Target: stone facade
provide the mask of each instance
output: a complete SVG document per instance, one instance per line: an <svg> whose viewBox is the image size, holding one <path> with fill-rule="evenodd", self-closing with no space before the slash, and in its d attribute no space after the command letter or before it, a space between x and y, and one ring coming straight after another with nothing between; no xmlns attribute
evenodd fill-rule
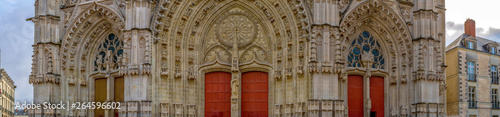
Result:
<svg viewBox="0 0 500 117"><path fill-rule="evenodd" d="M9 75L8 75L4 69L0 69L0 111L1 109L0 116L3 117L10 117L14 116L15 108L14 109L15 95L15 90L16 86L15 86L13 81Z"/></svg>
<svg viewBox="0 0 500 117"><path fill-rule="evenodd" d="M447 99L447 114L450 115L463 117L472 116L500 116L500 105L497 91L500 87L498 81L498 67L500 64L500 59L498 47L500 43L480 37L476 37L475 30L475 22L469 18L465 24L465 33L459 37L449 45L446 48L446 55L448 68L446 69ZM472 87L474 91L470 91Z"/></svg>
<svg viewBox="0 0 500 117"><path fill-rule="evenodd" d="M241 116L242 110L242 73L257 71L268 73L268 116L345 116L349 114L348 93L349 76L362 76L362 103L361 113L367 117L371 114L370 78L375 77L383 78L382 82L373 85L382 86L382 115L387 116L445 116L444 64L445 16L444 0L246 0L37 0L35 4L36 12L35 17L28 19L35 23L35 38L32 73L29 80L34 87L34 103L67 101L71 103L103 101L110 102L121 101L122 105L120 110L72 110L68 111L50 110L31 110L30 116L54 115L61 116L93 116L99 112L109 116L117 113L122 116L205 116L205 74L213 72L225 72L231 74L230 86L230 112L233 117ZM123 81L123 90L115 88L121 85L120 77ZM96 90L104 87L106 91Z"/></svg>

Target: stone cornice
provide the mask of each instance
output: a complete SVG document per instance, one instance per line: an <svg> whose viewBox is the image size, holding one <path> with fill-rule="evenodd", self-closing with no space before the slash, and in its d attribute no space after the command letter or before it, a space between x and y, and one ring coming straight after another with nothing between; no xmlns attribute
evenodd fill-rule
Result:
<svg viewBox="0 0 500 117"><path fill-rule="evenodd" d="M30 84L47 83L52 83L59 84L60 82L60 75L58 74L46 73L48 74L38 75L30 75L29 78L29 82Z"/></svg>

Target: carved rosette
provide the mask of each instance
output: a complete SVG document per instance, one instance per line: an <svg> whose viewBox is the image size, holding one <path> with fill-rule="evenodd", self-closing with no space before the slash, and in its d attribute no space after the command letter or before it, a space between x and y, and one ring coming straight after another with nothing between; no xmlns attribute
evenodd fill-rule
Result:
<svg viewBox="0 0 500 117"><path fill-rule="evenodd" d="M257 26L255 22L256 20L242 11L235 10L227 13L223 16L220 19L218 23L217 29L217 33L216 33L219 40L224 44L229 47L233 46L235 40L239 48L243 47L247 45L255 39L257 34Z"/></svg>

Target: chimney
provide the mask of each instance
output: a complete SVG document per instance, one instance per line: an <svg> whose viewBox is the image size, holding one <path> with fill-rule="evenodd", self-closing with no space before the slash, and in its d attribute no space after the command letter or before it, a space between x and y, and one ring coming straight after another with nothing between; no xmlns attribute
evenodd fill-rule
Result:
<svg viewBox="0 0 500 117"><path fill-rule="evenodd" d="M470 35L468 36L476 37L476 32L475 21L472 19L468 18L465 22L464 27L465 34Z"/></svg>

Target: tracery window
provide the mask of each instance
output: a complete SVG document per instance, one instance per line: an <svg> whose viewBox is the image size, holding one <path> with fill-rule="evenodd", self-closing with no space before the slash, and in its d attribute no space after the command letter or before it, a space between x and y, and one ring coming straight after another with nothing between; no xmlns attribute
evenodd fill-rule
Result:
<svg viewBox="0 0 500 117"><path fill-rule="evenodd" d="M358 38L353 41L352 40L350 51L348 57L348 67L361 67L361 55L365 52L371 53L374 56L373 61L372 68L384 69L384 67L385 61L382 52L381 54L381 49L380 45L369 32L365 31L362 34L358 36Z"/></svg>
<svg viewBox="0 0 500 117"><path fill-rule="evenodd" d="M118 68L118 65L117 64L120 58L123 53L123 41L118 38L115 34L110 34L99 47L97 51L98 53L94 62L94 67L95 65L94 71L103 71L107 69L108 67L112 69L114 69Z"/></svg>

